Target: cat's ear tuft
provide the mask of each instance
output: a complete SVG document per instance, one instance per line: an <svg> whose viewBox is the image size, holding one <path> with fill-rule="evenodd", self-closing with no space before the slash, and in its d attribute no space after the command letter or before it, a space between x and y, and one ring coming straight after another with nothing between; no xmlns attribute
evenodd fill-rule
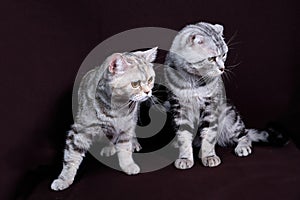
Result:
<svg viewBox="0 0 300 200"><path fill-rule="evenodd" d="M146 51L141 51L133 52L133 54L134 54L145 59L148 62L152 62L156 59L157 51L158 47L155 47Z"/></svg>
<svg viewBox="0 0 300 200"><path fill-rule="evenodd" d="M109 65L108 69L110 73L115 74L123 74L128 66L125 61L121 54L120 53L116 53L112 55L110 61L109 60Z"/></svg>
<svg viewBox="0 0 300 200"><path fill-rule="evenodd" d="M203 44L204 42L204 37L198 34L194 34L190 36L190 40L192 44Z"/></svg>
<svg viewBox="0 0 300 200"><path fill-rule="evenodd" d="M223 26L219 24L216 24L213 26L216 31L221 35L223 35L224 26L223 28Z"/></svg>

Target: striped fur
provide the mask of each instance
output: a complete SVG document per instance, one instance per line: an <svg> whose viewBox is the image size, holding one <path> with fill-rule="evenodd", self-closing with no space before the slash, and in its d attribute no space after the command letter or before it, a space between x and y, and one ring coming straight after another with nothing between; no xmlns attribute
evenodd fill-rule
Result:
<svg viewBox="0 0 300 200"><path fill-rule="evenodd" d="M172 92L170 97L171 109L177 129L177 136L179 151L179 157L175 162L175 166L180 169L186 169L192 167L194 163L193 157L192 142L197 146L201 146L199 156L204 166L214 167L219 165L222 162L215 152L215 146L217 143L222 146L226 146L236 144L235 153L239 156L248 156L251 152L252 142L256 142L260 141L267 142L269 135L266 131L258 131L254 129L246 129L241 117L234 106L228 105L224 98L225 94L222 81L221 76L225 69L225 62L228 48L222 36L224 28L220 25L214 25L207 23L198 23L194 25L189 25L182 29L174 39L172 46L166 60L165 77L168 84Z"/></svg>
<svg viewBox="0 0 300 200"><path fill-rule="evenodd" d="M85 154L95 138L106 136L111 142L110 146L104 148L100 153L104 155L110 155L117 153L119 164L122 170L129 175L139 173L140 169L138 165L133 161L132 152L141 148L136 139L135 132L138 104L152 95L152 90L155 76L152 64L156 56L157 48L154 48L147 51L142 51L130 53L116 53L106 59L102 65L88 72L83 78L80 85L78 93L78 108L72 129L68 132L64 154L63 168L57 179L53 181L51 188L54 190L63 190L72 184L78 168Z"/></svg>

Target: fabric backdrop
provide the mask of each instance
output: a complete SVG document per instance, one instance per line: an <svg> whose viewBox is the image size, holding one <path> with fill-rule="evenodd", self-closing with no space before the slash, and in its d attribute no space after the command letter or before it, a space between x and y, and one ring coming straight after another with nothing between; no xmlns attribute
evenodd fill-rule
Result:
<svg viewBox="0 0 300 200"><path fill-rule="evenodd" d="M204 21L223 24L225 28L224 35L226 41L233 37L228 58L227 65L240 64L232 70L233 74L226 81L227 96L238 108L248 126L262 128L271 121L288 133L299 147L300 82L299 75L299 6L296 0L276 1L272 0L246 1L220 1L197 0L147 1L143 0L123 1L103 1L97 0L83 1L63 1L47 0L35 1L3 0L0 5L0 30L1 104L1 146L1 194L0 199L9 199L25 193L28 195L46 177L49 182L59 173L65 134L72 122L72 88L78 69L87 54L102 41L113 35L126 30L139 27L161 27L179 30L188 24ZM176 174L177 170L173 169L171 177ZM285 185L283 180L282 187L290 187ZM169 192L175 191L169 188Z"/></svg>

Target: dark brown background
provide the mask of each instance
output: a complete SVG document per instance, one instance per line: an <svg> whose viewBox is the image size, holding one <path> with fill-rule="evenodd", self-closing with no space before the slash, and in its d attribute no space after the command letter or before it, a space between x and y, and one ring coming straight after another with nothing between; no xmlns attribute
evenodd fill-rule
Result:
<svg viewBox="0 0 300 200"><path fill-rule="evenodd" d="M299 189L299 151L292 145L281 150L268 147L257 147L257 153L246 159L236 159L228 149L221 150L224 164L213 170L205 168L198 164L190 171L178 172L172 166L160 171L133 177L129 177L103 166L88 155L82 169L82 174L77 177L79 181L70 189L61 193L50 192L49 187L50 182L59 172L65 133L72 122L71 99L72 86L78 69L85 56L100 42L113 35L132 28L151 26L179 30L187 24L203 21L223 24L225 28L224 36L227 40L236 33L228 60L228 65L242 63L233 70L234 74L226 84L228 98L235 103L249 126L261 128L271 121L283 127L292 137L295 143L299 145L299 102L300 98L299 59L299 7L296 0L274 1L275 0L229 1L188 0L180 1L99 1L26 1L14 0L0 2L0 41L1 54L0 58L1 74L0 84L1 90L1 179L1 200L18 196L19 199L91 199L109 196L113 199L118 197L174 199L178 198L221 199L257 199L261 198L286 199L300 199ZM282 162L286 164L279 169L270 166L281 166ZM287 172L277 176L280 169ZM267 172L268 176L264 176L262 172ZM278 156L283 161L274 159ZM285 166L295 167L290 169Z"/></svg>

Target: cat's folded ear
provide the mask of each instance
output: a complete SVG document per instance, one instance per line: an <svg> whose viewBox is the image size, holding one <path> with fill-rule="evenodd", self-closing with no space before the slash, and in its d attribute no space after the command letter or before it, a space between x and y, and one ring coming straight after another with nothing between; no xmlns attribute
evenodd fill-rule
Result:
<svg viewBox="0 0 300 200"><path fill-rule="evenodd" d="M223 35L224 26L223 28L223 26L219 24L215 24L214 26L213 24L214 29L221 35Z"/></svg>
<svg viewBox="0 0 300 200"><path fill-rule="evenodd" d="M109 59L109 65L108 69L110 73L115 74L123 74L128 66L124 59L120 53L116 53L112 55L111 55Z"/></svg>
<svg viewBox="0 0 300 200"><path fill-rule="evenodd" d="M203 44L204 42L204 37L201 35L197 33L198 34L194 34L190 35L190 36L188 40L188 42L192 44L192 45L195 44Z"/></svg>
<svg viewBox="0 0 300 200"><path fill-rule="evenodd" d="M155 47L146 51L141 51L133 52L133 54L134 54L145 59L148 62L153 62L156 58L157 51L158 47Z"/></svg>
<svg viewBox="0 0 300 200"><path fill-rule="evenodd" d="M191 44L191 45L196 44L200 44L200 45L204 43L205 43L205 39L204 36L203 36L199 33L194 33L190 35L187 42ZM214 24L216 25L212 25L213 29L220 35L223 35L223 30L224 30L223 26L219 24Z"/></svg>

